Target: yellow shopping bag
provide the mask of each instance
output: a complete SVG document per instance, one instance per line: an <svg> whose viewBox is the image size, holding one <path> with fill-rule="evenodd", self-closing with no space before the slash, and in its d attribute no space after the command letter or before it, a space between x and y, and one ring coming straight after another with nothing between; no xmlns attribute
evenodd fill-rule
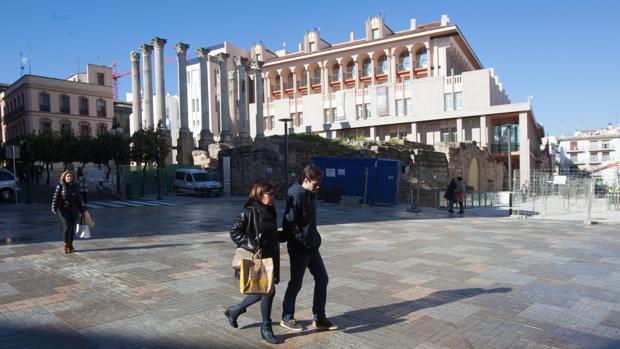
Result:
<svg viewBox="0 0 620 349"><path fill-rule="evenodd" d="M240 263L240 292L244 294L259 294L268 295L272 293L274 289L274 266L272 258L261 258L257 252L251 259L242 259Z"/></svg>

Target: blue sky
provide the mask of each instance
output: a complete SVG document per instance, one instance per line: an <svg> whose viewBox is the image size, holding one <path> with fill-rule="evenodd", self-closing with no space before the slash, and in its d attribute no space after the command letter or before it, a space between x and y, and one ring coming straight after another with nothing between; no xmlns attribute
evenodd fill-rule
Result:
<svg viewBox="0 0 620 349"><path fill-rule="evenodd" d="M614 1L446 1L307 1L218 1L96 1L5 1L2 6L4 35L0 49L0 82L11 83L20 77L19 62L21 52L31 56L32 74L66 78L77 70L78 56L82 71L86 62L109 65L118 59L120 72L129 70L129 52L156 35L168 39L166 57L175 56L173 44L180 41L190 44L191 57L197 47L214 45L225 40L245 48L261 39L271 50L279 50L285 42L290 50L296 50L306 30L320 28L322 38L334 43L348 40L348 33L352 31L359 37L364 34L364 22L367 17L382 13L390 27L397 32L408 28L410 18L416 18L419 24L438 21L442 14L448 14L452 23L457 24L485 67L493 67L513 102L522 102L532 95L536 119L543 124L548 135L572 134L575 129L604 127L609 122L620 124L620 70L616 64L620 59L620 21L616 18L620 11L620 2ZM175 92L177 88L175 64L166 66L166 89ZM131 88L130 76L119 80L121 96Z"/></svg>

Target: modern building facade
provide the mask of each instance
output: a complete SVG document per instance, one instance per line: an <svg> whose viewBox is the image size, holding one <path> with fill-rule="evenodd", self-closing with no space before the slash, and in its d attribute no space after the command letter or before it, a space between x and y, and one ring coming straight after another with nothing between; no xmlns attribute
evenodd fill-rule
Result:
<svg viewBox="0 0 620 349"><path fill-rule="evenodd" d="M47 130L60 133L69 132L79 136L93 136L111 129L114 114L112 88L112 68L97 65L87 64L86 72L76 74L65 80L33 75L24 75L0 93L0 108L2 115L2 139L3 143L20 136L31 133L37 133Z"/></svg>
<svg viewBox="0 0 620 349"><path fill-rule="evenodd" d="M562 136L558 138L559 145L558 150L560 161L560 173L569 173L577 170L590 172L599 183L619 189L620 173L620 166L611 166L620 162L620 126L614 126L610 124L608 127L598 130L584 130L578 131L572 136Z"/></svg>

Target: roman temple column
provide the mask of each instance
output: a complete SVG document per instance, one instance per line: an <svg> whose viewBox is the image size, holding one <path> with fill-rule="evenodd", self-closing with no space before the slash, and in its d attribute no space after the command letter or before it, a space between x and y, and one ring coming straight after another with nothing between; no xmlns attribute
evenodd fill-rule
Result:
<svg viewBox="0 0 620 349"><path fill-rule="evenodd" d="M199 59L200 71L200 87L201 109L201 122L202 126L199 143L199 148L203 150L208 150L208 145L213 143L213 135L210 129L209 98L210 100L209 89L209 79L208 81L209 69L208 64L210 51L206 48L198 48L196 52Z"/></svg>
<svg viewBox="0 0 620 349"><path fill-rule="evenodd" d="M264 138L264 121L263 110L264 102L263 92L264 83L263 85L262 70L263 62L256 59L254 59L252 63L252 68L255 73L255 93L256 113L255 118L256 128L256 132L255 139Z"/></svg>
<svg viewBox="0 0 620 349"><path fill-rule="evenodd" d="M187 81L186 60L187 50L190 45L180 42L179 42L174 46L177 52L178 70L178 85L180 109L180 127L177 142L177 163L182 164L193 164L192 152L194 147L193 134L189 129L188 112Z"/></svg>
<svg viewBox="0 0 620 349"><path fill-rule="evenodd" d="M156 87L155 91L155 127L160 122L162 123L161 127L167 130L166 119L166 99L164 69L164 46L168 41L165 39L156 37L151 40L155 51L155 83Z"/></svg>
<svg viewBox="0 0 620 349"><path fill-rule="evenodd" d="M139 64L140 57L139 53L132 50L130 54L131 64L132 88L132 113L130 125L130 135L131 135L142 128L142 123L141 116L142 112L141 107L141 103L140 68L140 62Z"/></svg>
<svg viewBox="0 0 620 349"><path fill-rule="evenodd" d="M151 55L153 50L153 46L146 44L142 44L140 48L142 52L143 69L144 81L143 91L144 95L144 101L142 121L143 127L146 128L154 127L153 102L152 72L152 64Z"/></svg>
<svg viewBox="0 0 620 349"><path fill-rule="evenodd" d="M230 121L229 98L227 60L230 54L220 53L216 56L219 67L220 93L220 116L220 142L229 143L232 139L230 128L231 128Z"/></svg>

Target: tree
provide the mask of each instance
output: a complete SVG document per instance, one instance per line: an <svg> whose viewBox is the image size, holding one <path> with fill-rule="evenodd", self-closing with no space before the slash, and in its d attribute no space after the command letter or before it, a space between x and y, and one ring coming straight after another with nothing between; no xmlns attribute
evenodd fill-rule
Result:
<svg viewBox="0 0 620 349"><path fill-rule="evenodd" d="M130 149L130 159L135 162L139 165L142 164L142 177L140 195L143 198L145 194L146 174L146 168L150 161L149 156L149 138L146 130L140 129L133 134L130 139L131 146Z"/></svg>
<svg viewBox="0 0 620 349"><path fill-rule="evenodd" d="M93 144L92 161L99 165L103 165L107 168L106 176L106 180L109 180L109 176L111 172L111 169L109 165L109 160L113 159L113 143L114 141L112 136L106 132L100 134L93 140Z"/></svg>
<svg viewBox="0 0 620 349"><path fill-rule="evenodd" d="M57 138L51 130L44 130L33 139L33 149L35 154L36 160L41 162L45 165L46 171L46 185L50 185L50 166L54 161L59 151L56 146L61 143L56 141L56 137Z"/></svg>
<svg viewBox="0 0 620 349"><path fill-rule="evenodd" d="M67 169L69 165L77 160L80 145L77 138L72 133L66 132L61 134L61 136L57 140L58 155L58 159L64 163L64 168Z"/></svg>
<svg viewBox="0 0 620 349"><path fill-rule="evenodd" d="M157 129L152 131L151 138L152 136L152 141L150 143L152 146L151 153L152 151L152 160L156 163L157 167L157 171L158 193L157 200L162 200L161 193L162 181L161 172L165 165L165 160L171 149L170 145L162 127L162 122L160 121L157 126Z"/></svg>
<svg viewBox="0 0 620 349"><path fill-rule="evenodd" d="M155 164L157 168L158 199L161 199L161 184L162 186L161 170L165 165L165 160L171 149L160 120L156 129L151 128L140 130L134 133L131 138L131 160L143 166L142 171L143 173L141 191L141 196L145 195L146 171L147 164Z"/></svg>
<svg viewBox="0 0 620 349"><path fill-rule="evenodd" d="M94 140L87 136L81 136L78 140L78 152L76 155L76 159L80 164L79 169L83 170L83 169L88 162L92 162L93 158L94 146Z"/></svg>

